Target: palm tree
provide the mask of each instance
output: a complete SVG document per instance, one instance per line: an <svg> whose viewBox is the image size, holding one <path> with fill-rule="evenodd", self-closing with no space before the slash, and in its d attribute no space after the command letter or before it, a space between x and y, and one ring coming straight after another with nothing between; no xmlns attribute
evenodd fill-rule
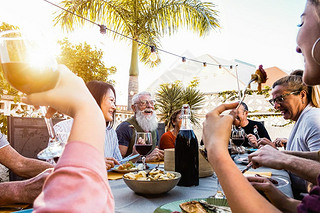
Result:
<svg viewBox="0 0 320 213"><path fill-rule="evenodd" d="M160 46L160 38L165 34L170 35L175 32L180 28L185 27L199 34L199 36L205 36L212 29L219 28L218 13L213 3L209 2L202 2L199 0L94 0L63 0L60 4L65 9L95 22L98 21L103 23L108 28L118 32L124 35L132 38L132 45L131 62L129 72L128 99L128 108L130 108L132 96L138 92L139 88L138 80L139 72L138 64L139 60L152 67L160 63L160 58L153 63L149 58L151 52L150 49L153 46L157 50ZM75 26L80 26L84 24L85 20L66 11L62 11L55 19L56 24L60 24L64 29L73 30ZM125 38L117 34L113 34L114 38L123 39ZM140 41L148 45L143 45L136 41Z"/></svg>

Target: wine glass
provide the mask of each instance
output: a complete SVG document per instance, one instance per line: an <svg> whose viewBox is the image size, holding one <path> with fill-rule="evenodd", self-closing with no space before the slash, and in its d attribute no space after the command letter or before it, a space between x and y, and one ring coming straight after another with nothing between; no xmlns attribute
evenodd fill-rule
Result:
<svg viewBox="0 0 320 213"><path fill-rule="evenodd" d="M147 132L136 132L135 142L135 146L134 144L136 150L142 157L143 168L146 169L145 156L151 151L152 147L152 137L150 132L146 133Z"/></svg>
<svg viewBox="0 0 320 213"><path fill-rule="evenodd" d="M48 40L40 39L41 32L36 35L29 36L20 30L10 30L0 33L0 57L4 75L7 80L13 87L22 92L28 94L46 91L54 88L59 78L59 73L57 70L57 63L55 57L50 53L52 53L46 44ZM45 118L45 123L48 129L49 139L48 147L37 155L39 159L49 160L59 156L60 150L58 142L55 135L51 118L47 118L45 117L46 111L45 107L41 105L40 109Z"/></svg>
<svg viewBox="0 0 320 213"><path fill-rule="evenodd" d="M231 140L233 144L240 148L243 144L245 140L245 134L246 136L244 129L240 127L235 127L235 125L232 129L231 134ZM238 158L240 157L239 153L239 149L238 152Z"/></svg>

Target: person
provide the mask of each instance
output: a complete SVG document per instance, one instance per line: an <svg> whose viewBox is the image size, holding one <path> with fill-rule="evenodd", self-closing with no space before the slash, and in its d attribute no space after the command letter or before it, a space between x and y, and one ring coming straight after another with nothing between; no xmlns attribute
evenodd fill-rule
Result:
<svg viewBox="0 0 320 213"><path fill-rule="evenodd" d="M8 168L13 172L21 177L29 179L20 181L16 181L4 182L0 183L0 194L1 192L0 204L23 203L27 203L32 204L34 200L40 193L42 189L43 184L46 178L50 173L53 166L46 162L35 159L28 158L21 155L11 146L2 133L0 133L0 163Z"/></svg>
<svg viewBox="0 0 320 213"><path fill-rule="evenodd" d="M25 103L35 105L50 106L46 116L50 118L55 110L70 116L74 118L73 123L68 140L63 153L59 159L53 171L47 178L44 184L42 191L33 204L33 212L37 213L42 212L114 212L114 199L108 181L104 157L104 147L106 123L103 113L97 103L92 96L82 79L78 77L63 65L59 65L58 70L60 74L60 78L55 88L45 92L29 94L23 100ZM87 199L89 195L93 199Z"/></svg>
<svg viewBox="0 0 320 213"><path fill-rule="evenodd" d="M320 95L315 88L317 87L308 86L302 81L303 70L296 70L289 75L281 78L274 82L272 89L272 99L269 100L276 110L280 111L285 119L295 121L295 123L292 129L286 145L286 150L291 151L316 151L320 149L320 113L319 102L311 97ZM258 141L258 145L263 145L268 144L276 148L276 144L266 139L262 139Z"/></svg>
<svg viewBox="0 0 320 213"><path fill-rule="evenodd" d="M269 135L266 129L262 123L257 121L252 121L254 120L247 119L248 113L248 107L246 103L242 102L238 109L238 120L240 120L239 126L241 126L244 130L248 137L246 137L244 142L242 146L247 147L249 147L254 146L255 148L256 140L253 139L258 137L262 138L266 138L269 140L271 140ZM255 127L257 129L258 135L256 135L254 131ZM255 136L254 138L249 136ZM253 138L252 139L252 140L249 139Z"/></svg>
<svg viewBox="0 0 320 213"><path fill-rule="evenodd" d="M300 173L307 173L310 168L315 169L317 180L317 185L310 191L309 195L307 195L300 201L284 196L271 182L264 178L251 177L252 185L246 180L229 156L227 149L231 128L233 122L237 123L235 112L222 116L221 113L225 111L236 107L238 103L224 104L217 107L212 111L207 114L203 129L204 137L204 142L208 151L208 157L210 162L218 176L221 184L232 210L242 212L280 212L280 211L305 213L308 212L320 212L320 169L312 166L317 166L320 164L315 161L309 161L313 165L306 166L302 166L298 169ZM307 0L305 10L302 15L302 23L297 38L297 52L302 53L305 59L305 71L303 76L303 80L306 84L313 85L320 84L320 54L318 41L320 41L320 0ZM253 190L252 184L256 188L263 191L274 206L260 195L257 191ZM299 163L303 158L297 157L290 163ZM250 198L250 206L245 198L243 199L243 194ZM254 158L251 159L254 166Z"/></svg>
<svg viewBox="0 0 320 213"><path fill-rule="evenodd" d="M160 141L160 149L164 150L165 149L171 148L175 148L175 141L180 129L182 121L181 116L181 109L176 111L171 115L169 125L169 130L161 136ZM174 129L170 130L171 126Z"/></svg>
<svg viewBox="0 0 320 213"><path fill-rule="evenodd" d="M112 85L105 82L92 80L86 84L90 92L100 107L104 115L106 122L106 126L107 126L106 130L105 145L104 152L106 167L108 170L112 168L116 165L119 165L119 162L122 158L122 156L119 149L117 136L115 130L112 128L113 124L114 115L116 108L116 95L114 87ZM73 123L73 119L67 119L69 120L62 121L56 124L54 128L56 132L70 132Z"/></svg>
<svg viewBox="0 0 320 213"><path fill-rule="evenodd" d="M134 116L119 124L116 131L118 138L120 151L123 157L127 156L136 151L134 150L135 136L135 132L151 132L153 145L152 148L152 152L146 156L146 162L163 160L164 156L164 151L157 148L158 138L158 132L157 130L158 124L154 108L155 101L152 99L152 95L148 92L143 91L133 96L132 101L132 108L134 112Z"/></svg>

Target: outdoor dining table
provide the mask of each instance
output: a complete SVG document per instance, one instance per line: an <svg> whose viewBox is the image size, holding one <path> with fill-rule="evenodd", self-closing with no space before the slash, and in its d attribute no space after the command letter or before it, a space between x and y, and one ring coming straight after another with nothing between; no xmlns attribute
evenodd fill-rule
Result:
<svg viewBox="0 0 320 213"><path fill-rule="evenodd" d="M186 200L198 198L206 198L215 194L217 190L217 177L214 175L207 177L199 179L199 185L197 186L187 187L177 186L167 193L159 195L149 196L139 195L132 191L125 183L123 179L113 180L108 180L112 190L115 202L115 213L126 213L130 212L139 213L151 213L157 208L162 205L176 201L182 200ZM283 193L290 197L293 197L289 176L287 172L283 170L276 170L268 168L262 167L255 170L251 169L249 171L266 172L271 172L273 177L281 178L288 181L290 183L280 188L279 188ZM237 164L240 170L245 168L245 165ZM247 155L241 155L242 157ZM164 166L162 165L160 168Z"/></svg>

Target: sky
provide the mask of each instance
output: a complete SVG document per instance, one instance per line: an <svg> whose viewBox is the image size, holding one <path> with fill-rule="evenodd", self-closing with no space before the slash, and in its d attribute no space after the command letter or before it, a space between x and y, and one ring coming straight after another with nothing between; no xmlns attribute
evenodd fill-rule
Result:
<svg viewBox="0 0 320 213"><path fill-rule="evenodd" d="M221 28L210 32L208 36L201 38L189 31L182 29L172 36L166 36L161 39L161 49L180 55L189 52L196 57L206 54L231 60L236 59L258 66L262 63L265 68L276 66L287 72L297 69L303 69L304 65L302 56L296 53L296 36L299 29L297 26L300 22L300 16L304 9L306 0L206 0L214 3L218 11ZM97 26L89 23L71 33L63 32L59 26L53 26L53 19L56 15L52 13L60 9L42 0L0 0L0 23L5 22L18 26L22 29L35 32L40 31L46 34L53 40L61 39L67 36L73 43L86 42L104 51L104 62L107 67L117 66L117 73L109 78L116 80L117 104L126 105L127 101L127 90L131 51L131 45L130 40L115 41L109 36L100 34ZM140 91L144 90L158 77L174 64L180 62L181 58L160 52L162 63L159 67L151 69L139 63L140 74L139 79ZM50 0L56 4L62 0Z"/></svg>

